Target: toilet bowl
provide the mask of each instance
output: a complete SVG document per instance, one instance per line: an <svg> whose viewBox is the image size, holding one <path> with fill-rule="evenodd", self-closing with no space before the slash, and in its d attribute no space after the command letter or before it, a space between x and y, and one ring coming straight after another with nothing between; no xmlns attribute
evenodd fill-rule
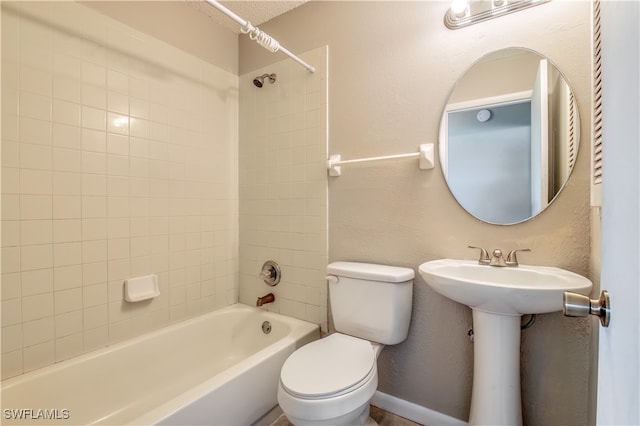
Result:
<svg viewBox="0 0 640 426"><path fill-rule="evenodd" d="M334 334L304 346L288 358L281 372L281 377L278 389L278 400L281 407L291 422L296 425L365 425L369 419L369 403L378 386L377 357L384 346L358 338L338 333Z"/></svg>
<svg viewBox="0 0 640 426"><path fill-rule="evenodd" d="M295 425L376 425L369 417L369 403L377 388L378 382L377 358L384 346L400 343L407 338L411 311L414 270L407 268L351 262L335 262L327 266L329 286L329 300L336 332L322 339L310 343L298 349L286 359L282 368L277 394L278 403L288 419Z"/></svg>

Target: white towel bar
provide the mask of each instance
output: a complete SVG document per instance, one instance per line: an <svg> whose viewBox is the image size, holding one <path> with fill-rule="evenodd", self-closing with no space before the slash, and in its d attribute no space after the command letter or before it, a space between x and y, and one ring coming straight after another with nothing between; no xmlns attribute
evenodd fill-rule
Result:
<svg viewBox="0 0 640 426"><path fill-rule="evenodd" d="M418 152L403 154L391 155L348 160L341 160L341 155L331 155L327 161L327 167L330 176L341 176L341 165L347 164L393 159L410 158L419 158L419 168L423 170L434 168L434 143L429 143L427 144L421 144Z"/></svg>

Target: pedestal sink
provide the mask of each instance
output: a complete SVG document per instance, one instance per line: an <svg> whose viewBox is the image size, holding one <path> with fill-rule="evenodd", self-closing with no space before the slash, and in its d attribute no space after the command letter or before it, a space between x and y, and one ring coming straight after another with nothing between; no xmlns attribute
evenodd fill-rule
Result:
<svg viewBox="0 0 640 426"><path fill-rule="evenodd" d="M494 267L480 264L476 261L447 259L442 259L423 263L419 267L419 273L429 286L442 295L459 303L465 304L472 308L474 337L474 367L473 386L469 424L474 425L522 425L520 391L520 316L526 314L537 314L562 311L564 290L588 295L593 285L587 278L571 272L553 267L521 265L517 267Z"/></svg>

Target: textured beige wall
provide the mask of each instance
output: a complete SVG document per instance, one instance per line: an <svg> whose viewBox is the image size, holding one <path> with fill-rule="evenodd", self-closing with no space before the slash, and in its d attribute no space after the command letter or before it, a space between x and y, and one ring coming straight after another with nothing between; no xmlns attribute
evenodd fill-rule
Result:
<svg viewBox="0 0 640 426"><path fill-rule="evenodd" d="M555 1L489 22L451 32L444 27L441 20L450 2L311 2L261 26L295 53L327 44L329 48L329 154L341 154L345 159L416 151L420 143L436 141L441 112L453 84L473 62L490 51L511 46L527 47L546 55L564 74L575 92L581 116L582 145L573 175L557 201L535 219L512 227L483 224L462 210L452 197L438 168L422 172L412 159L343 167L343 176L329 179L329 260L352 260L384 263L416 268L420 263L437 258L474 258L476 253L466 248L468 244L504 249L531 247L532 251L521 256L522 263L559 266L581 274L589 275L590 243L589 176L590 95L590 3ZM467 419L471 392L473 346L466 337L472 321L469 309L435 294L420 277L415 281L412 326L406 342L384 350L379 360L380 390L461 419ZM564 318L561 313L540 315L532 328L522 333L522 373L524 424L586 424L589 404L590 333L589 321ZM242 74L280 60L243 37L240 42L240 70Z"/></svg>
<svg viewBox="0 0 640 426"><path fill-rule="evenodd" d="M237 151L238 135L238 77L75 2L2 2L2 378L9 377L45 366L237 301L238 297ZM126 278L157 273L161 295L153 300L133 304L123 300L123 282Z"/></svg>

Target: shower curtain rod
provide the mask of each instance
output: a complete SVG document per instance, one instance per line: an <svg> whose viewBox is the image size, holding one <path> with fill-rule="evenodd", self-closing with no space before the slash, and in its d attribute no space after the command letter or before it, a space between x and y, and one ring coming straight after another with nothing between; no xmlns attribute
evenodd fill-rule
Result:
<svg viewBox="0 0 640 426"><path fill-rule="evenodd" d="M242 18L229 9L224 6L216 0L204 0L213 6L241 25L241 32L244 34L248 34L251 39L266 49L274 53L280 51L281 51L313 73L317 70L312 66L305 62L287 49L280 45L278 41L270 36L266 33Z"/></svg>

